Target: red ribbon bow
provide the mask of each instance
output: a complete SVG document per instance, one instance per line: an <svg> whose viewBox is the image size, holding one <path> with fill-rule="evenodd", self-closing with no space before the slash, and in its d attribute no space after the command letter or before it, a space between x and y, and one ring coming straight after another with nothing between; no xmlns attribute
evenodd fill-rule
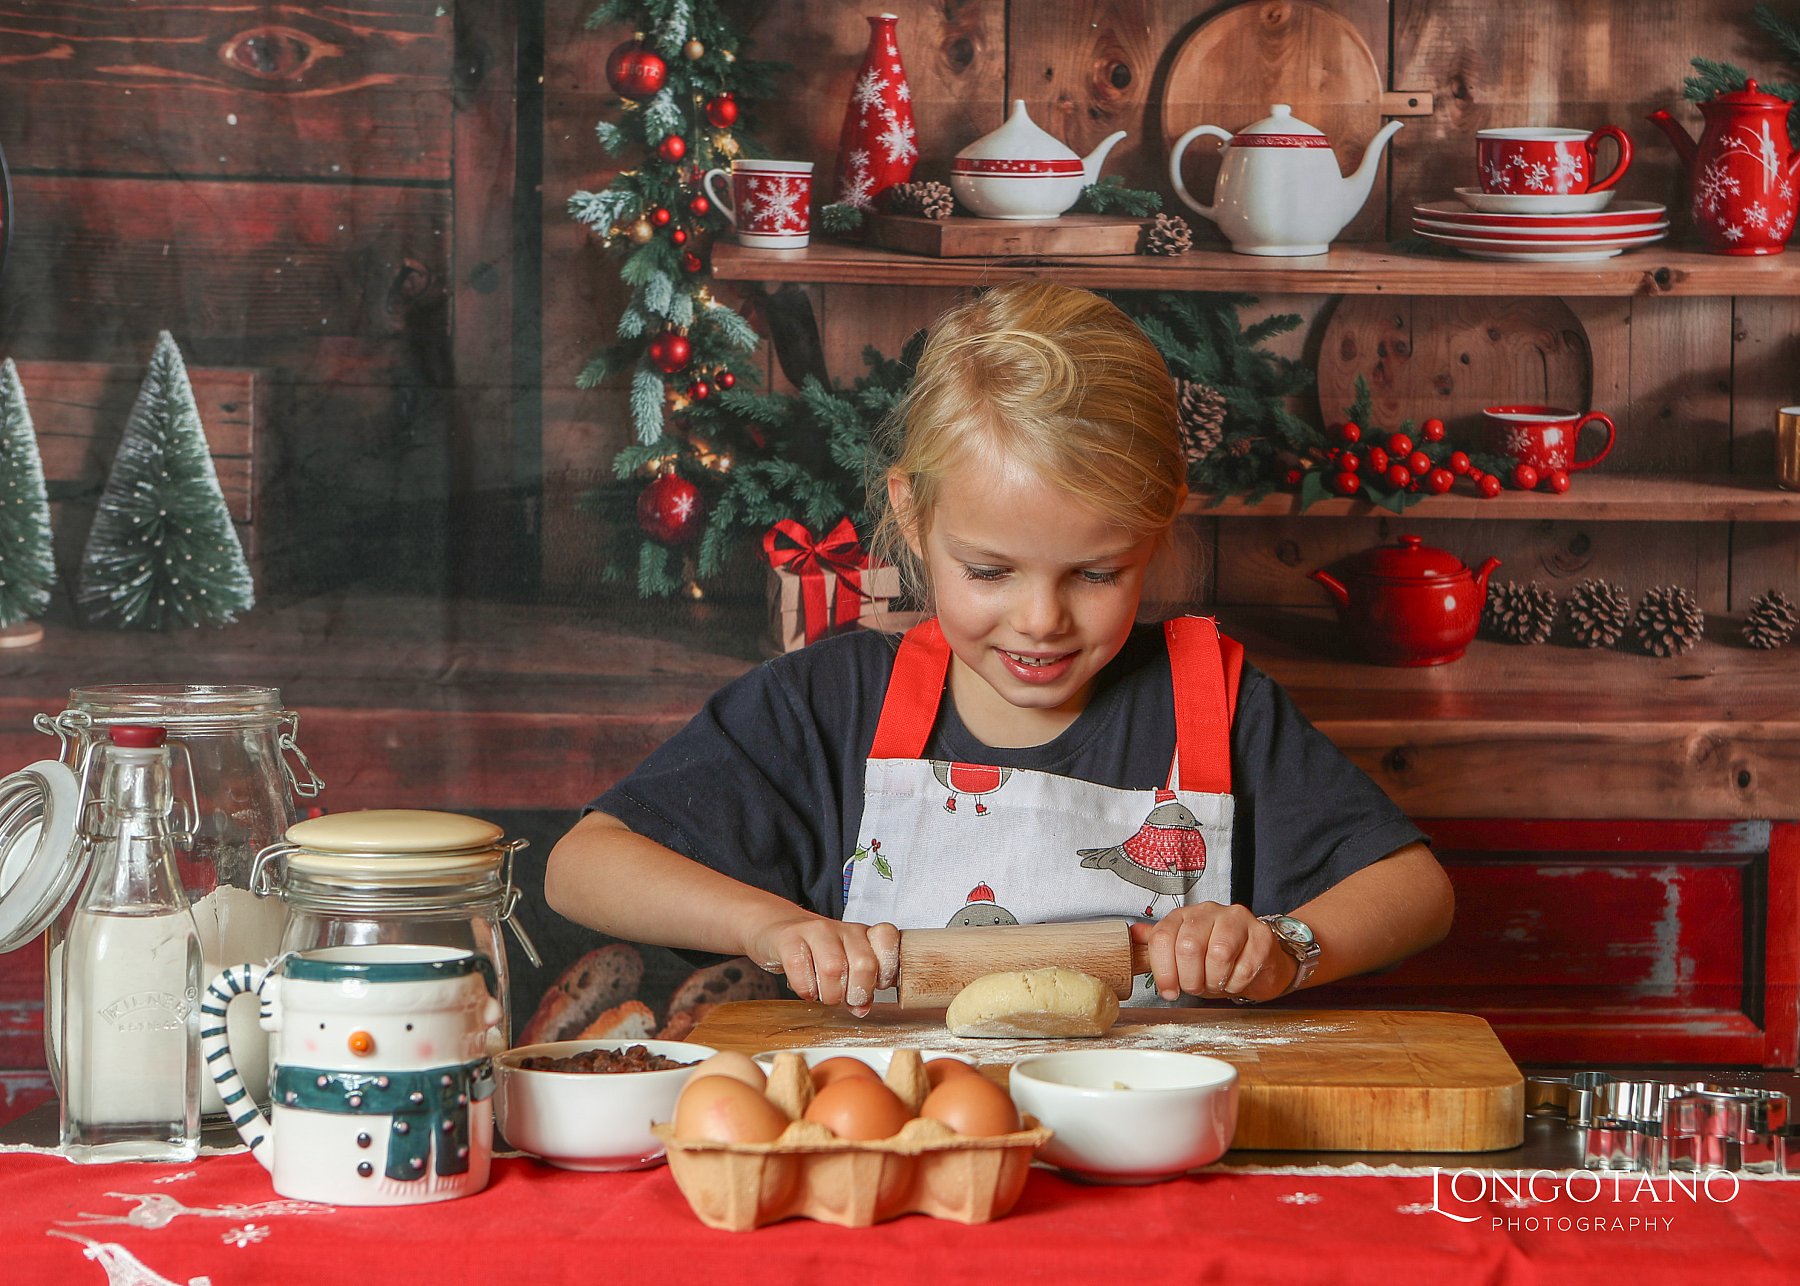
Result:
<svg viewBox="0 0 1800 1286"><path fill-rule="evenodd" d="M863 591L860 574L868 561L849 518L845 516L822 540L793 518L780 520L765 533L763 544L765 556L772 568L792 572L801 579L804 638L808 645L825 635L828 610L825 571L835 573L837 589L830 613L832 631L854 624L859 618L861 600L868 596Z"/></svg>

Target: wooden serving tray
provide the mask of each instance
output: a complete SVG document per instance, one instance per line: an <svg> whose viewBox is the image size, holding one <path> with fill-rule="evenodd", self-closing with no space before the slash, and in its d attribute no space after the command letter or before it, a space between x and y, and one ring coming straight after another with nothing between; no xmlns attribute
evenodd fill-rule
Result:
<svg viewBox="0 0 1800 1286"><path fill-rule="evenodd" d="M864 216L865 240L871 246L933 257L1083 256L1136 254L1146 220L1113 215L1067 214L1052 219L1023 221L956 216L941 220L872 212Z"/></svg>
<svg viewBox="0 0 1800 1286"><path fill-rule="evenodd" d="M855 1019L848 1011L797 1000L724 1003L704 1016L687 1040L744 1053L829 1045L950 1050L975 1058L988 1074L1003 1082L1013 1062L1036 1052L1101 1046L1170 1049L1211 1055L1232 1063L1240 1073L1240 1106L1234 1148L1255 1150L1474 1152L1513 1148L1523 1141L1523 1077L1483 1019L1464 1014L1380 1010L1124 1009L1111 1033L1095 1040L977 1040L952 1037L944 1026L944 1011L878 1005L867 1018Z"/></svg>

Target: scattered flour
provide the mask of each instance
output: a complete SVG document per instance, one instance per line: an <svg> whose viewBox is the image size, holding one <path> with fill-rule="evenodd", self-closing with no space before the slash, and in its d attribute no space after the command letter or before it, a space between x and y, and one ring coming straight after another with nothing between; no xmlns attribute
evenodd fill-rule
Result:
<svg viewBox="0 0 1800 1286"><path fill-rule="evenodd" d="M1169 1050L1228 1056L1233 1052L1248 1053L1264 1048L1300 1044L1311 1037L1350 1030L1350 1025L1312 1019L1250 1023L1194 1022L1117 1023L1103 1038L1043 1039L958 1038L939 1023L878 1023L856 1032L835 1031L808 1045L856 1048L906 1047L953 1052L969 1056L977 1062L998 1061L1011 1062L1035 1054L1106 1047ZM793 1033L823 1034L815 1028L795 1027Z"/></svg>

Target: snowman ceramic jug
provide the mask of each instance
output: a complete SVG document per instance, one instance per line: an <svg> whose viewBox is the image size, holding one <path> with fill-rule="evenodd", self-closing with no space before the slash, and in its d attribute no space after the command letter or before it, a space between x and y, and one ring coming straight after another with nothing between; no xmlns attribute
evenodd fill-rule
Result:
<svg viewBox="0 0 1800 1286"><path fill-rule="evenodd" d="M241 1135L283 1196L338 1205L390 1206L430 1203L479 1192L488 1182L492 1150L494 1080L485 1034L501 1017L493 962L482 954L439 947L391 944L324 948L285 956L269 967L245 962L215 976L203 1000L202 1054ZM254 991L262 1002L261 1026L273 1034L269 1116L248 1100L232 1057L224 1013L232 996Z"/></svg>

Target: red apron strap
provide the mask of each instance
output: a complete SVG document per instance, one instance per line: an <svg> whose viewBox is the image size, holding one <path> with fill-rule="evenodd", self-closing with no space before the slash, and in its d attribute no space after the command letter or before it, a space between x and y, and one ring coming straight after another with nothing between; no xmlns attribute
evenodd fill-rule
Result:
<svg viewBox="0 0 1800 1286"><path fill-rule="evenodd" d="M1244 654L1241 645L1220 635L1212 618L1185 616L1164 623L1171 665L1176 723L1176 763L1179 789L1229 795L1231 788L1231 726Z"/></svg>
<svg viewBox="0 0 1800 1286"><path fill-rule="evenodd" d="M883 704L870 756L874 760L922 758L939 710L951 654L935 616L910 629L901 641Z"/></svg>

